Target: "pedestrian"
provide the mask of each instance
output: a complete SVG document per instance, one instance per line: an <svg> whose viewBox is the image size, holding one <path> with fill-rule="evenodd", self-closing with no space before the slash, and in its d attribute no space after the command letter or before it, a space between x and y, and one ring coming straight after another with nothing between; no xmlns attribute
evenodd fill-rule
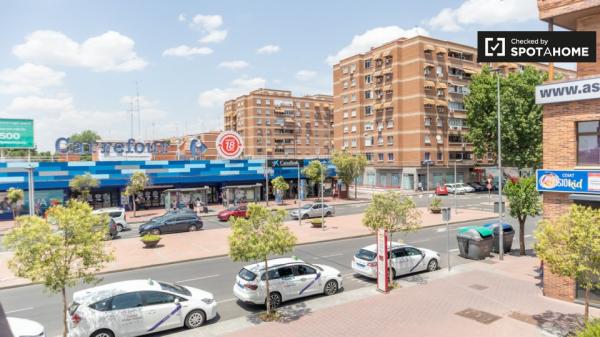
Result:
<svg viewBox="0 0 600 337"><path fill-rule="evenodd" d="M418 184L418 188L416 189L420 192L423 192L423 186L422 182L419 181Z"/></svg>
<svg viewBox="0 0 600 337"><path fill-rule="evenodd" d="M202 211L203 207L203 204L200 198L196 198L195 203L195 211L198 216L199 216Z"/></svg>

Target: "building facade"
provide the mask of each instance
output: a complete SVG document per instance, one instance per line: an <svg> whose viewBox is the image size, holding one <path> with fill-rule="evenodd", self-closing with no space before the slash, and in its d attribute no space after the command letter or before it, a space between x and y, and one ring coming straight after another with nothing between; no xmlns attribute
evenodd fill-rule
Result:
<svg viewBox="0 0 600 337"><path fill-rule="evenodd" d="M543 219L553 220L568 212L570 206L575 203L596 208L600 207L600 191L591 187L590 176L600 175L600 98L548 104L544 105L543 116L543 167L547 170L567 170L581 176L586 177L588 190L582 191L543 192ZM585 31L596 31L596 55L600 55L600 1L566 1L538 0L539 15L541 19L548 22L550 27L557 25L570 30ZM546 266L543 276L544 295L570 301L582 301L583 293L574 280L553 275ZM588 79L600 83L600 62L597 58L596 63L577 63L577 79ZM594 290L591 296L591 303L600 307L600 290ZM554 81L558 84L566 81Z"/></svg>
<svg viewBox="0 0 600 337"><path fill-rule="evenodd" d="M471 145L465 139L468 128L463 98L467 94L471 76L479 72L482 66L476 62L476 49L472 47L422 36L402 38L374 48L363 54L358 54L342 60L333 67L334 145L335 149L345 149L353 153L364 153L370 163L362 180L362 185L415 189L420 181L424 188L433 188L446 182L454 182L455 163L458 181L482 180L482 171L473 167L493 164L492 157L474 158ZM519 71L525 65L508 63L490 65L501 68L504 72ZM546 71L547 65L535 64L539 68ZM572 72L564 71L565 77L570 77Z"/></svg>
<svg viewBox="0 0 600 337"><path fill-rule="evenodd" d="M238 132L242 136L244 143L244 157L251 158L277 157L283 158L328 157L332 152L333 122L333 108L332 97L327 95L317 95L298 97L292 95L291 91L267 89L258 89L224 103L224 129Z"/></svg>

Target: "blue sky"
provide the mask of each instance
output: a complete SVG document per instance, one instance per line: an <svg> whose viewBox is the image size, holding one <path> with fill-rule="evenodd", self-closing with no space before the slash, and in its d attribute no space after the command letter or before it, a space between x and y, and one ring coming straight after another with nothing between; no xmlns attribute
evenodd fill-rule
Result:
<svg viewBox="0 0 600 337"><path fill-rule="evenodd" d="M222 127L222 101L262 86L292 90L294 94L331 93L331 63L336 59L398 37L418 33L475 46L476 30L546 30L546 24L538 21L535 0L397 1L382 1L360 4L346 1L73 1L20 1L4 1L0 18L0 118L34 118L36 122L36 141L40 149L52 149L54 139L89 128L98 131L104 139L123 139L130 136L128 105L139 84L142 121L139 135L135 126L135 137L149 138L204 131Z"/></svg>

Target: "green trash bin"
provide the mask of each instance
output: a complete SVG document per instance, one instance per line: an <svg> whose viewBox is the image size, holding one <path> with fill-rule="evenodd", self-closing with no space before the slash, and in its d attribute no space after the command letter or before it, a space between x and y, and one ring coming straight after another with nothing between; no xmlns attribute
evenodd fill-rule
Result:
<svg viewBox="0 0 600 337"><path fill-rule="evenodd" d="M493 235L492 230L484 227L470 226L459 228L457 236L460 256L470 259L479 260L484 259L490 255L492 248L494 238Z"/></svg>

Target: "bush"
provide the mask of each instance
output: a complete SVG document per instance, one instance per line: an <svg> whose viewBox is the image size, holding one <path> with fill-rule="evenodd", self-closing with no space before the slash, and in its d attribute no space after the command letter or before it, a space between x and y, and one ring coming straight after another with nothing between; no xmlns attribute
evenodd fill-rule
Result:
<svg viewBox="0 0 600 337"><path fill-rule="evenodd" d="M313 227L322 227L324 222L324 221L321 220L323 219L318 218L312 219L311 218L310 222Z"/></svg>
<svg viewBox="0 0 600 337"><path fill-rule="evenodd" d="M149 242L158 241L160 240L160 236L159 235L147 234L143 236L142 236L141 240L145 242Z"/></svg>
<svg viewBox="0 0 600 337"><path fill-rule="evenodd" d="M430 211L433 213L440 213L441 211L442 200L438 197L434 197L431 201L430 206Z"/></svg>
<svg viewBox="0 0 600 337"><path fill-rule="evenodd" d="M600 335L600 319L596 319L591 321L583 328L583 329L578 332L577 331L576 337L599 337Z"/></svg>

